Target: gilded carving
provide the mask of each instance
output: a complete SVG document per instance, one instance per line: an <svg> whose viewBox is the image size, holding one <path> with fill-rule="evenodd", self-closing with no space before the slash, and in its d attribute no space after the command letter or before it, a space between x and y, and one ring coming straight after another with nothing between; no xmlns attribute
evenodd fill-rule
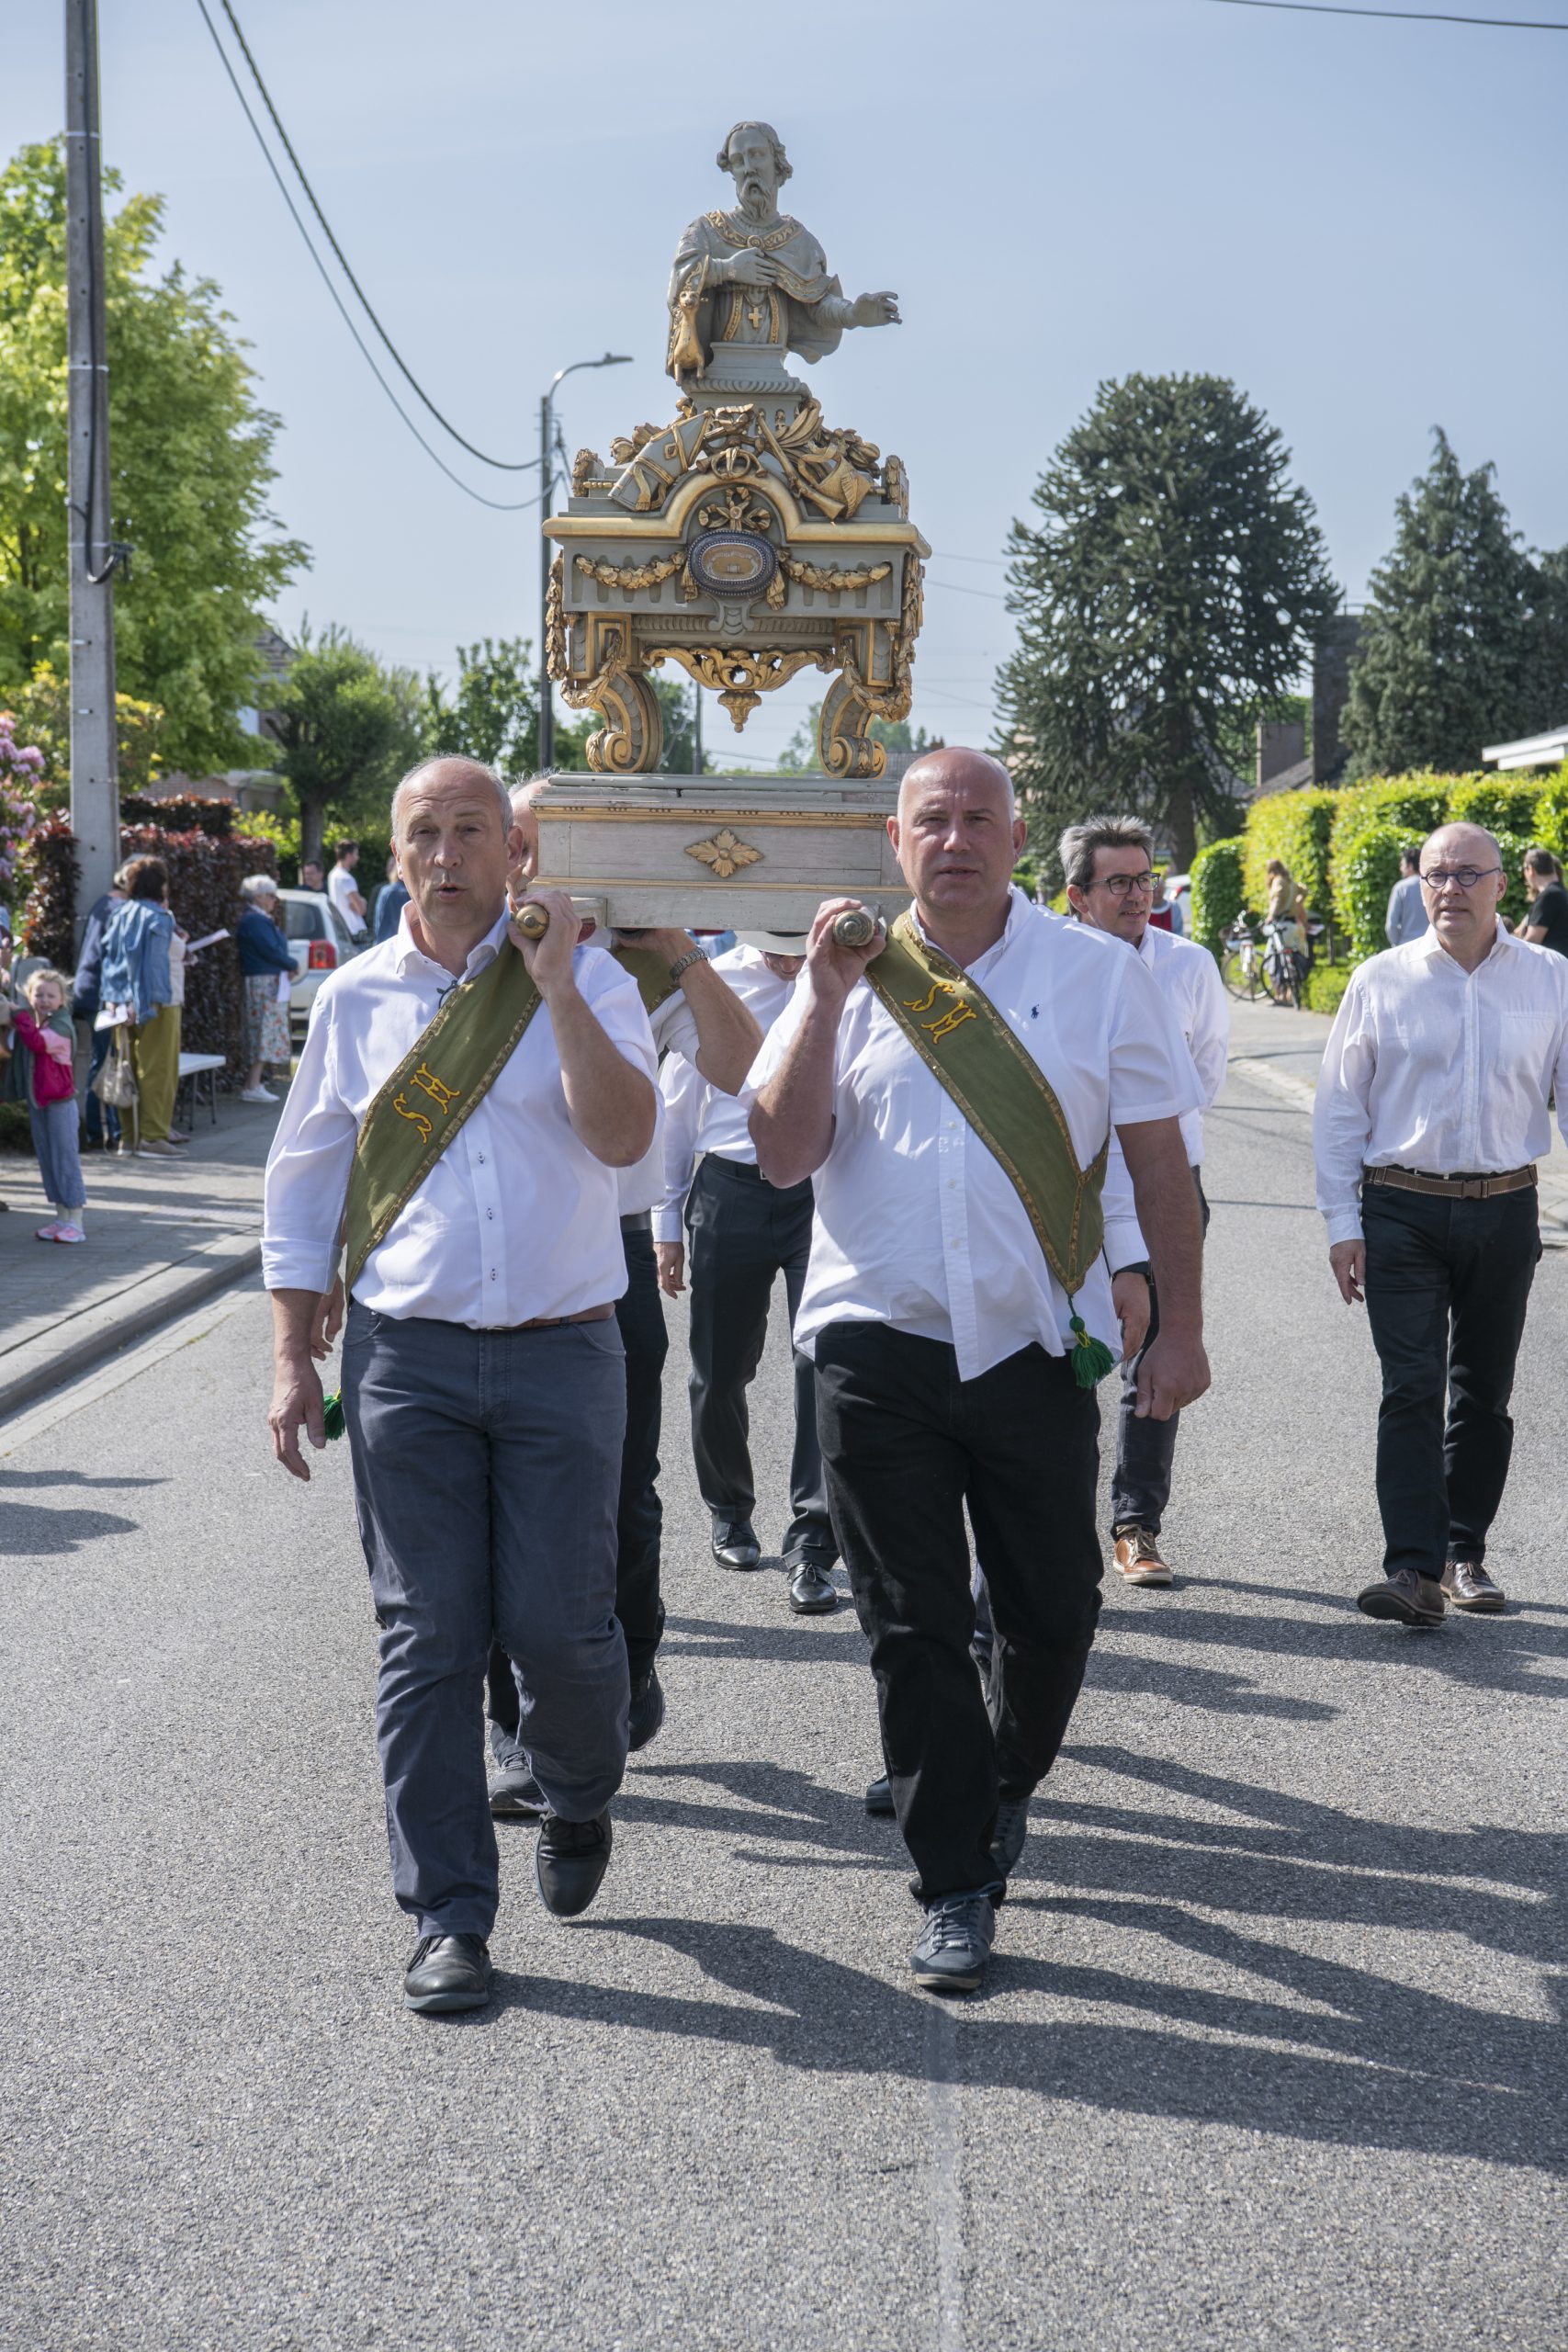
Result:
<svg viewBox="0 0 1568 2352"><path fill-rule="evenodd" d="M684 571L687 554L683 548L641 564L617 564L594 560L579 553L576 559L578 569L592 580L611 588L633 592L658 585ZM689 598L696 593L688 580L684 584L684 592Z"/></svg>
<svg viewBox="0 0 1568 2352"><path fill-rule="evenodd" d="M783 553L780 558L780 568L796 584L818 592L840 593L863 589L889 577L893 569L890 562L879 562L866 567L818 566Z"/></svg>
<svg viewBox="0 0 1568 2352"><path fill-rule="evenodd" d="M763 853L746 843L728 827L724 827L714 835L687 847L686 854L709 867L718 880L728 880L737 872L750 865L762 861Z"/></svg>
<svg viewBox="0 0 1568 2352"><path fill-rule="evenodd" d="M572 495L581 497L587 493L592 480L602 471L602 462L597 453L590 448L579 448L574 458L571 474Z"/></svg>
<svg viewBox="0 0 1568 2352"><path fill-rule="evenodd" d="M670 659L677 662L697 684L717 693L738 732L742 730L749 716L760 704L761 695L785 684L809 663L827 669L831 659L818 649L764 650L716 648L699 649L668 646L650 650L644 658L654 667Z"/></svg>
<svg viewBox="0 0 1568 2352"><path fill-rule="evenodd" d="M549 677L558 682L567 678L569 665L563 597L564 555L558 553L551 565L546 602L545 628L547 665Z"/></svg>

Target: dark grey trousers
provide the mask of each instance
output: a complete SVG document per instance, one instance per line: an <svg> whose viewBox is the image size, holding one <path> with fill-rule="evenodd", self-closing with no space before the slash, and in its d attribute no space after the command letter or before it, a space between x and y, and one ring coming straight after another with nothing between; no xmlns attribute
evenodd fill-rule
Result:
<svg viewBox="0 0 1568 2352"><path fill-rule="evenodd" d="M626 1751L628 1682L625 1641L615 1617L615 1522L626 1408L623 1348L615 1319L535 1330L476 1331L456 1324L374 1314L351 1303L343 1346L343 1386L359 1523L380 1631L378 1724L395 1897L423 1934L491 1934L498 1902L498 1856L487 1794L483 1731L485 1667L492 1633L515 1663L523 1739L549 1806L568 1820L592 1818L620 1786Z"/></svg>
<svg viewBox="0 0 1568 2352"><path fill-rule="evenodd" d="M1169 1498L1179 1412L1174 1412L1166 1420L1136 1417L1137 1375L1145 1350L1156 1337L1159 1326L1157 1290L1149 1277L1151 1314L1144 1349L1121 1366L1121 1398L1118 1422L1116 1464L1111 1484L1111 1530L1136 1524L1157 1537ZM1200 1168L1191 1168L1205 1237L1211 1211L1202 1189Z"/></svg>

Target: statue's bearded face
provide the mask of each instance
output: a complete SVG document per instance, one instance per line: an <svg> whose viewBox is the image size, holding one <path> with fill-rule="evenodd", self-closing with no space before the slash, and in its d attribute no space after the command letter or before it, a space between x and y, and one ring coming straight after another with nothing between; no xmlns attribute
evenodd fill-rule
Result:
<svg viewBox="0 0 1568 2352"><path fill-rule="evenodd" d="M772 141L760 131L750 128L733 134L728 148L728 166L734 179L738 198L744 209L762 209L771 208L777 192L778 182L776 163Z"/></svg>

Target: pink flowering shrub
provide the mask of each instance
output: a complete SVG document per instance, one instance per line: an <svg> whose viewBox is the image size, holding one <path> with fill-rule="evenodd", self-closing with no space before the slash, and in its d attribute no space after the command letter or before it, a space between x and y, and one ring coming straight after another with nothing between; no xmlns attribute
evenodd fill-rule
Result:
<svg viewBox="0 0 1568 2352"><path fill-rule="evenodd" d="M0 895L8 894L15 879L18 854L39 820L34 796L43 770L43 755L37 747L17 745L11 714L0 710Z"/></svg>

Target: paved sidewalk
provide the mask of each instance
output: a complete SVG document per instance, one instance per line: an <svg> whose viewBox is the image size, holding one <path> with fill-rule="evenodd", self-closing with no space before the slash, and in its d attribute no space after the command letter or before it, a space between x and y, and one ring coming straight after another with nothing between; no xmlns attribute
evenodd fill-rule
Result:
<svg viewBox="0 0 1568 2352"><path fill-rule="evenodd" d="M1233 1069L1309 1108L1331 1025L1328 1017L1310 1012L1297 1012L1260 1001L1233 1002L1230 1059ZM1568 1150L1554 1117L1551 1152L1540 1162L1541 1240L1551 1247L1568 1248Z"/></svg>
<svg viewBox="0 0 1568 2352"><path fill-rule="evenodd" d="M87 1155L83 1161L88 1198L86 1243L72 1248L39 1244L36 1230L51 1217L31 1156L0 1155L0 1418L15 1412L259 1265L262 1174L278 1112L220 1095L215 1126L198 1108L191 1142L180 1160Z"/></svg>

